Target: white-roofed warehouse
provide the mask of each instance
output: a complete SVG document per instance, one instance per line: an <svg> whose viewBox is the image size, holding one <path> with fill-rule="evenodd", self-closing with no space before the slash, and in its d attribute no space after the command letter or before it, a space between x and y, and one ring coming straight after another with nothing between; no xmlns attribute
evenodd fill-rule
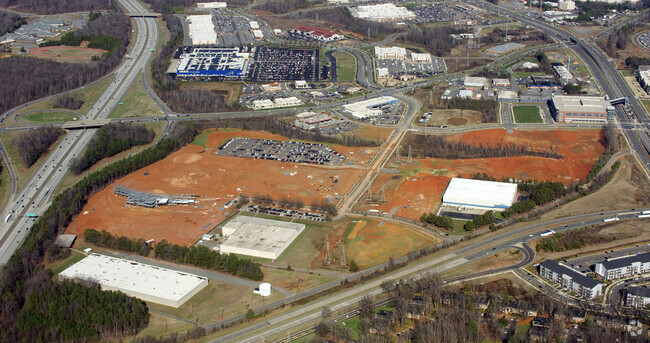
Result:
<svg viewBox="0 0 650 343"><path fill-rule="evenodd" d="M510 207L514 203L517 193L517 184L458 178L452 178L443 197L443 206L461 206L471 208L501 211Z"/></svg>
<svg viewBox="0 0 650 343"><path fill-rule="evenodd" d="M191 274L104 255L92 254L59 273L59 279L90 280L97 282L103 290L111 290L120 291L126 294L143 300L177 308L209 284L207 278Z"/></svg>
<svg viewBox="0 0 650 343"><path fill-rule="evenodd" d="M282 253L298 236L305 227L305 225L300 223L281 221L240 215L227 223L222 227L222 232L226 239L220 246L220 251L222 254L231 253L270 259L277 259Z"/></svg>

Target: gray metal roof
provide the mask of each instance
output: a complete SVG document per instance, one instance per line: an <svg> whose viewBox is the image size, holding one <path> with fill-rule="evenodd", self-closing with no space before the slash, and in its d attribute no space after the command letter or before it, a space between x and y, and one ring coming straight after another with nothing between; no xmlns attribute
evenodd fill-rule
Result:
<svg viewBox="0 0 650 343"><path fill-rule="evenodd" d="M630 287L627 289L627 293L630 294L637 296L646 297L650 298L650 288L644 287Z"/></svg>
<svg viewBox="0 0 650 343"><path fill-rule="evenodd" d="M615 269L624 267L629 266L633 263L637 262L646 263L650 262L650 253L642 253L642 254L626 256L626 257L611 259L601 262L602 266L607 270Z"/></svg>
<svg viewBox="0 0 650 343"><path fill-rule="evenodd" d="M551 270L556 273L569 276L576 282L584 287L592 288L596 286L601 283L594 279L583 274L573 269L554 260L546 260L539 265L547 269Z"/></svg>

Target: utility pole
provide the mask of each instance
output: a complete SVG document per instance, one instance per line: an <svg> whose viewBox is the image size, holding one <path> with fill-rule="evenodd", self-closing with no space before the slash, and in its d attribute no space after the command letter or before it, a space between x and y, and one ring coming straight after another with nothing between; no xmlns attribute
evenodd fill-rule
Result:
<svg viewBox="0 0 650 343"><path fill-rule="evenodd" d="M411 145L409 145L408 158L407 162L410 164L411 162L412 164L412 156L411 149Z"/></svg>

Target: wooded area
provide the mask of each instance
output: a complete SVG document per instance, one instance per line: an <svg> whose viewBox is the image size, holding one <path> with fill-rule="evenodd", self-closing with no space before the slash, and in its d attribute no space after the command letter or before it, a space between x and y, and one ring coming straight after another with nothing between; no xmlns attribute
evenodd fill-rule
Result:
<svg viewBox="0 0 650 343"><path fill-rule="evenodd" d="M93 229L86 229L84 232L84 237L86 241L101 247L133 253L143 256L148 256L152 249L151 245L147 244L144 239L132 239L124 236L116 237L104 230L100 232Z"/></svg>
<svg viewBox="0 0 650 343"><path fill-rule="evenodd" d="M460 33L460 30L451 26L437 26L439 27L429 28L422 30L413 28L400 38L405 42L423 46L427 51L436 56L444 57L445 56L449 56L451 52L451 48L456 44L450 35Z"/></svg>
<svg viewBox="0 0 650 343"><path fill-rule="evenodd" d="M64 95L56 97L55 102L54 100L53 108L63 108L75 110L80 108L84 104L84 100L80 99L77 95Z"/></svg>
<svg viewBox="0 0 650 343"><path fill-rule="evenodd" d="M326 2L325 0L316 0L312 1L306 0L267 0L269 1L262 2L254 7L256 9L273 13L278 14L282 14L309 7L313 7Z"/></svg>
<svg viewBox="0 0 650 343"><path fill-rule="evenodd" d="M563 158L556 152L558 147L546 146L532 146L530 142L522 145L500 141L498 142L471 142L453 141L448 139L443 135L420 135L410 134L401 145L406 151L411 147L415 157L422 158L439 158L446 159L479 158L510 157L517 156L535 156L553 158Z"/></svg>
<svg viewBox="0 0 650 343"><path fill-rule="evenodd" d="M16 147L19 155L26 167L32 166L41 156L47 152L52 144L57 140L59 136L65 133L64 130L57 128L49 127L47 128L41 128L34 130L24 131L19 137L15 139L13 143Z"/></svg>
<svg viewBox="0 0 650 343"><path fill-rule="evenodd" d="M127 150L135 146L151 143L156 133L142 124L128 124L120 123L118 124L111 124L101 127L86 148L82 155L75 159L71 167L71 171L77 175L89 168L99 161L104 158L113 156L119 153Z"/></svg>
<svg viewBox="0 0 650 343"><path fill-rule="evenodd" d="M119 337L133 334L146 326L149 319L148 309L144 301L128 296L121 292L111 291L103 291L95 284L88 282L84 285L67 280L60 282L47 280L45 284L27 297L25 304L18 314L18 320L17 324L20 330L25 333L25 341L34 342L41 341L45 342L86 340L93 338L98 340L105 339L113 333L119 333Z"/></svg>
<svg viewBox="0 0 650 343"><path fill-rule="evenodd" d="M97 79L111 71L120 61L126 50L131 32L131 27L129 19L121 13L108 13L100 16L96 19L88 22L85 28L71 33L71 38L78 37L88 38L96 43L98 48L107 48L113 52L102 55L98 60L86 65L81 66L77 63L62 63L40 58L17 56L0 59L0 73L7 82L0 83L0 110L0 114L14 107L32 100L77 88ZM116 40L122 43L119 47L115 47Z"/></svg>
<svg viewBox="0 0 650 343"><path fill-rule="evenodd" d="M26 23L25 18L20 16L17 14L0 10L0 36L6 33L15 31L17 29L21 26Z"/></svg>
<svg viewBox="0 0 650 343"><path fill-rule="evenodd" d="M110 0L37 0L0 0L0 8L9 8L18 11L42 14L48 14L89 11L109 8Z"/></svg>
<svg viewBox="0 0 650 343"><path fill-rule="evenodd" d="M298 20L303 19L314 19L318 18L319 21L329 22L335 25L343 25L345 30L353 32L372 38L382 37L386 35L402 31L402 30L389 23L373 22L353 17L347 8L341 7L320 10L292 13L286 17Z"/></svg>

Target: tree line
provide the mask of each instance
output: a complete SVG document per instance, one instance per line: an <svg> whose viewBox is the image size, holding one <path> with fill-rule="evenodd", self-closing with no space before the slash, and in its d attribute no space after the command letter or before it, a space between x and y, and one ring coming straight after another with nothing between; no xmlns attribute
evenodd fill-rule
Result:
<svg viewBox="0 0 650 343"><path fill-rule="evenodd" d="M211 269L254 280L259 281L263 280L264 275L260 268L260 265L248 259L240 258L233 254L221 254L204 246L197 246L187 247L169 243L165 239L155 244L154 251L154 256L157 258L178 263L184 263L207 269Z"/></svg>
<svg viewBox="0 0 650 343"><path fill-rule="evenodd" d="M93 229L86 229L84 232L84 237L86 241L101 247L133 253L136 253L141 256L148 256L152 248L151 246L144 241L144 239L133 239L123 236L117 237L104 230L100 232Z"/></svg>
<svg viewBox="0 0 650 343"><path fill-rule="evenodd" d="M55 100L53 104L53 108L62 108L76 110L80 108L84 104L84 100L79 97L80 96L74 95L63 95L55 98Z"/></svg>
<svg viewBox="0 0 650 343"><path fill-rule="evenodd" d="M390 34L403 31L393 25L388 23L374 22L353 17L346 7L338 7L314 11L300 12L293 13L285 17L298 20L307 19L314 19L318 18L319 21L328 22L334 25L342 25L345 30L357 33L368 37L369 38L378 38Z"/></svg>
<svg viewBox="0 0 650 343"><path fill-rule="evenodd" d="M409 135L402 145L402 149L408 149L410 145L416 157L425 158L460 159L463 158L494 158L499 157L532 156L558 158L562 157L551 146L544 146L533 149L528 142L525 146L501 141L497 142L465 142L452 140L443 135Z"/></svg>
<svg viewBox="0 0 650 343"><path fill-rule="evenodd" d="M433 213L423 213L419 220L423 223L427 223L432 224L438 227L444 228L450 230L452 230L454 227L453 219L449 217L437 215Z"/></svg>
<svg viewBox="0 0 650 343"><path fill-rule="evenodd" d="M109 55L119 49L123 49L122 53L125 51L130 39L130 21L123 13L111 13L107 14L93 16L86 26L79 30L72 31L65 34L58 40L49 40L40 44L40 46L80 46L84 41L88 41L88 47L90 48L107 50Z"/></svg>
<svg viewBox="0 0 650 343"><path fill-rule="evenodd" d="M254 8L260 10L270 12L276 14L282 14L305 8L313 7L326 2L323 0L317 0L313 1L303 0L270 0L255 6Z"/></svg>
<svg viewBox="0 0 650 343"><path fill-rule="evenodd" d="M452 34L456 34L461 32L460 30L451 26L440 26L432 28L427 28L422 30L418 28L413 28L399 38L407 43L411 43L422 46L431 53L436 56L449 56L452 48L455 44L454 40L450 38Z"/></svg>
<svg viewBox="0 0 650 343"><path fill-rule="evenodd" d="M191 141L185 140L181 137L171 135L167 138L162 140L156 145L128 158L116 162L88 175L71 187L65 190L54 198L51 205L31 227L23 243L15 252L0 272L0 292L3 296L0 310L0 342L32 341L37 339L28 339L29 332L19 329L17 323L18 319L17 314L25 305L28 295L50 286L48 282L51 278L51 274L43 267L42 262L51 256L56 254L52 247L58 234L63 232L74 216L79 214L91 196L119 178L162 159ZM89 301L96 301L97 306L92 313L109 312L112 302L102 302L101 297L91 297ZM102 335L106 338L119 334L118 330L107 329ZM65 317L69 321L73 321L73 317ZM65 325L74 325L70 323Z"/></svg>
<svg viewBox="0 0 650 343"><path fill-rule="evenodd" d="M0 36L1 36L9 32L13 32L19 28L26 23L25 18L13 13L0 10Z"/></svg>
<svg viewBox="0 0 650 343"><path fill-rule="evenodd" d="M108 157L110 157L136 146L151 143L156 133L142 124L128 124L120 123L106 125L100 128L82 155L75 159L71 167L71 171L77 175L86 170L102 159Z"/></svg>
<svg viewBox="0 0 650 343"><path fill-rule="evenodd" d="M442 108L455 109L462 109L473 110L481 112L482 118L482 122L486 123L497 122L498 101L492 100L475 100L459 98L455 98L448 100L444 100L439 103Z"/></svg>
<svg viewBox="0 0 650 343"><path fill-rule="evenodd" d="M120 13L110 13L100 16L97 20L89 21L85 28L79 31L81 36L109 36L119 40L122 44L120 48L114 49L112 53L103 55L93 63L81 65L77 63L63 63L45 59L22 56L15 56L0 59L0 73L7 82L0 83L0 96L3 100L0 104L0 113L3 113L11 108L32 100L59 93L80 87L103 76L117 66L126 50L131 31L131 25L127 17Z"/></svg>
<svg viewBox="0 0 650 343"><path fill-rule="evenodd" d="M108 0L67 0L63 1L59 0L0 0L0 7L5 8L11 8L17 11L21 11L42 14L49 14L75 12L81 12L104 9L108 9L110 1Z"/></svg>
<svg viewBox="0 0 650 343"><path fill-rule="evenodd" d="M488 211L483 214L475 217L470 221L466 222L462 228L466 231L471 231L475 229L475 228L479 228L488 225L493 224L495 220L494 213L493 211Z"/></svg>
<svg viewBox="0 0 650 343"><path fill-rule="evenodd" d="M34 130L23 131L13 142L23 163L28 167L32 166L40 157L48 151L50 147L65 131L59 128L48 127L46 128L41 128Z"/></svg>
<svg viewBox="0 0 650 343"><path fill-rule="evenodd" d="M23 307L18 314L17 326L25 335L25 341L37 342L74 341L86 340L90 338L106 338L107 334L115 332L125 336L141 329L147 325L149 318L148 308L144 301L128 296L121 292L100 290L98 285L88 282L84 285L68 280L57 282L47 280L43 286L28 296Z"/></svg>

